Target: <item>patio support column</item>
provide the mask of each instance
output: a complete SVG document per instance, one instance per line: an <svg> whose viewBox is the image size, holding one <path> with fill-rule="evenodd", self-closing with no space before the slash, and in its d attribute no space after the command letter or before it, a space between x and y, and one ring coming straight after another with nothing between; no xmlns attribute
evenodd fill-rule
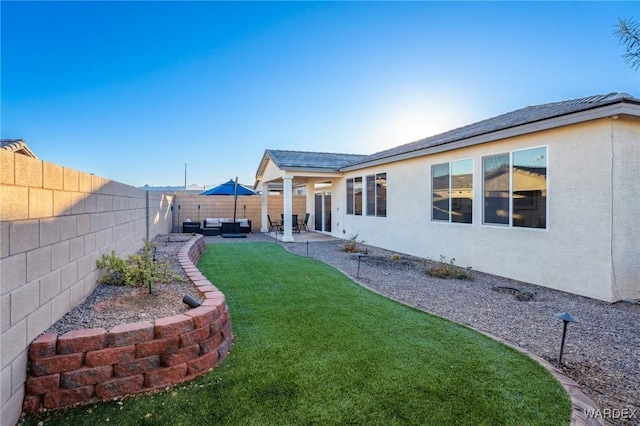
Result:
<svg viewBox="0 0 640 426"><path fill-rule="evenodd" d="M268 183L262 182L261 206L261 227L260 232L265 233L269 231L268 216L268 198L269 192L268 187Z"/></svg>
<svg viewBox="0 0 640 426"><path fill-rule="evenodd" d="M315 209L315 182L311 182L307 183L305 192L306 194L306 213L309 213L310 215L308 222L308 226L310 230L314 229L313 223L315 214L314 215Z"/></svg>
<svg viewBox="0 0 640 426"><path fill-rule="evenodd" d="M284 234L282 240L284 242L293 242L294 240L292 233L292 222L291 224L292 216L292 185L293 177L283 177L284 195L284 201L283 199L284 207Z"/></svg>

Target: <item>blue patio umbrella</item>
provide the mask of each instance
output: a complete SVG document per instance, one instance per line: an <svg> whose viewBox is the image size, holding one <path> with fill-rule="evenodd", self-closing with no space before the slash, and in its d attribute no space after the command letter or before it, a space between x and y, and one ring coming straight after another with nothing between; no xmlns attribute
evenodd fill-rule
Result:
<svg viewBox="0 0 640 426"><path fill-rule="evenodd" d="M235 182L232 178L227 182L226 182L201 193L200 195L225 195L229 196L244 195L257 195L254 191L242 185L237 183L237 177Z"/></svg>
<svg viewBox="0 0 640 426"><path fill-rule="evenodd" d="M199 194L202 195L213 195L234 196L234 214L233 221L236 222L237 198L240 195L256 195L256 192L242 185L237 183L237 176L235 180L230 179L229 181L219 185Z"/></svg>

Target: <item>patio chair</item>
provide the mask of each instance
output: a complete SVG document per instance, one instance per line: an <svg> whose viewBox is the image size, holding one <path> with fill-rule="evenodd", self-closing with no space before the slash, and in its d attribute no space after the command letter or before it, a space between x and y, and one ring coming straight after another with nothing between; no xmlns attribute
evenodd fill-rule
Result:
<svg viewBox="0 0 640 426"><path fill-rule="evenodd" d="M292 232L295 232L300 233L300 228L298 220L298 216L297 214L293 214L292 217Z"/></svg>
<svg viewBox="0 0 640 426"><path fill-rule="evenodd" d="M292 227L292 232L295 232L300 233L300 226L298 220L298 215L293 213L292 218L292 223L291 221ZM284 214L281 214L280 229L282 231L284 231Z"/></svg>
<svg viewBox="0 0 640 426"><path fill-rule="evenodd" d="M306 232L310 232L310 231L308 227L308 223L310 215L311 214L307 213L306 212L304 220L301 222L300 227L306 231Z"/></svg>
<svg viewBox="0 0 640 426"><path fill-rule="evenodd" d="M267 215L269 224L269 228L268 232L280 232L281 230L281 226L280 222L273 222L270 217L271 216Z"/></svg>

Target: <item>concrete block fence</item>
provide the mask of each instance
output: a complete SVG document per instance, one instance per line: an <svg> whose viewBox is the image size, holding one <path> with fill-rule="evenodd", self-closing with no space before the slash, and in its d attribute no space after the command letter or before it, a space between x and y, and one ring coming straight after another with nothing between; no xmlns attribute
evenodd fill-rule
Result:
<svg viewBox="0 0 640 426"><path fill-rule="evenodd" d="M170 385L194 379L220 364L226 358L233 344L233 336L230 318L224 295L203 276L194 265L205 249L204 238L197 235L191 239L179 253L179 260L189 279L194 283L205 300L200 306L181 314L149 322L141 322L118 325L107 331L101 328L71 331L60 336L53 334L42 335L31 344L29 351L29 376L26 383L26 394L23 406L24 412L32 412L43 408L52 409L110 399L114 397L163 389Z"/></svg>
<svg viewBox="0 0 640 426"><path fill-rule="evenodd" d="M172 224L171 206L173 195L148 192L125 184L2 149L0 157L0 425L13 425L18 421L24 400L29 346L32 341L71 309L83 301L95 289L100 272L96 266L96 260L113 250L120 257L137 252L142 247L145 239L152 240L157 234L170 232Z"/></svg>

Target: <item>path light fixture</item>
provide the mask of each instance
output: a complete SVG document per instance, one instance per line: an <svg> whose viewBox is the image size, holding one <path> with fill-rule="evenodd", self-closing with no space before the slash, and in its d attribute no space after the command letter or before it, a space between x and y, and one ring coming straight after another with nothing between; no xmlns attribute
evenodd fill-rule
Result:
<svg viewBox="0 0 640 426"><path fill-rule="evenodd" d="M195 308L201 305L200 304L196 299L195 299L191 296L187 294L186 293L183 297L183 303L187 304L190 308Z"/></svg>
<svg viewBox="0 0 640 426"><path fill-rule="evenodd" d="M357 271L356 278L359 278L360 265L361 259L366 254L359 252L355 254L358 260L358 266Z"/></svg>
<svg viewBox="0 0 640 426"><path fill-rule="evenodd" d="M155 264L157 260L156 257L157 247L154 246L153 248L152 255L152 260L154 264ZM152 284L150 278L148 281L148 286L149 294L152 294Z"/></svg>
<svg viewBox="0 0 640 426"><path fill-rule="evenodd" d="M558 365L560 367L563 353L563 349L565 341L567 326L570 323L579 323L579 320L574 317L568 313L564 312L554 313L555 317L563 321L563 330L561 343L558 361Z"/></svg>
<svg viewBox="0 0 640 426"><path fill-rule="evenodd" d="M306 257L310 256L309 255L309 240L306 240Z"/></svg>

